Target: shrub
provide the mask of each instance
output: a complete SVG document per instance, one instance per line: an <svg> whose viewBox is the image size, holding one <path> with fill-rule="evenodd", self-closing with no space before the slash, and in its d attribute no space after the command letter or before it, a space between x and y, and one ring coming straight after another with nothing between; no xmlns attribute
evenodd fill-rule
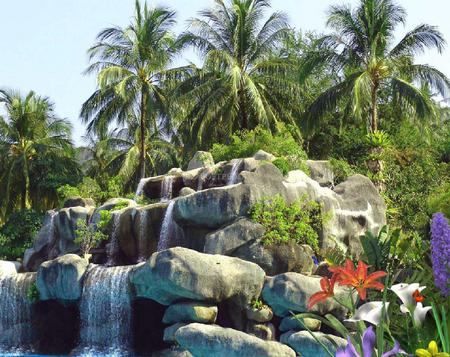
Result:
<svg viewBox="0 0 450 357"><path fill-rule="evenodd" d="M322 227L323 221L320 204L314 201L308 200L306 196L301 198L290 205L287 205L283 198L279 195L269 198L265 198L256 203L250 211L250 216L254 221L263 225L266 231L262 239L262 245L268 245L294 242L300 244L309 244L316 252L318 248L319 231Z"/></svg>
<svg viewBox="0 0 450 357"><path fill-rule="evenodd" d="M344 181L350 176L354 174L355 172L351 165L346 161L340 159L330 158L329 161L333 171L334 175L334 184L338 184Z"/></svg>
<svg viewBox="0 0 450 357"><path fill-rule="evenodd" d="M290 170L290 167L288 161L283 157L281 157L276 159L271 163L274 165L279 169L284 176L288 174Z"/></svg>
<svg viewBox="0 0 450 357"><path fill-rule="evenodd" d="M238 134L232 135L230 144L213 144L211 151L215 161L228 161L235 158L251 157L259 150L264 150L286 160L289 166L289 170L299 169L309 173L306 163L307 156L301 145L294 137L291 133L289 127L281 125L277 133L273 134L266 128L259 126L250 131L244 131Z"/></svg>
<svg viewBox="0 0 450 357"><path fill-rule="evenodd" d="M448 182L444 182L433 191L428 198L428 212L431 214L438 212L442 212L446 217L450 217L450 182L446 181Z"/></svg>
<svg viewBox="0 0 450 357"><path fill-rule="evenodd" d="M89 253L91 249L97 247L102 241L107 239L108 235L106 232L111 219L111 215L110 211L106 210L102 210L100 213L100 222L96 225L88 225L84 219L77 220L77 227L75 231L76 238L75 239L75 243L79 245L81 250L82 256L89 260Z"/></svg>
<svg viewBox="0 0 450 357"><path fill-rule="evenodd" d="M8 220L0 229L0 259L11 260L15 260L22 257L26 249L31 248L34 237L42 226L42 222L43 216L32 210L21 210L11 215Z"/></svg>

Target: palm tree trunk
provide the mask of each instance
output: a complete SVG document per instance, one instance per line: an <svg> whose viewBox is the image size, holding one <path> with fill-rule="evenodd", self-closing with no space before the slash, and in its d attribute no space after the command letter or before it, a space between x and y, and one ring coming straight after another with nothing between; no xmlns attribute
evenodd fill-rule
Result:
<svg viewBox="0 0 450 357"><path fill-rule="evenodd" d="M144 89L142 89L141 92L141 97L140 120L140 156L139 160L140 168L140 178L144 178L146 170L145 165L145 130L146 106L146 102L147 98L146 97L146 93Z"/></svg>
<svg viewBox="0 0 450 357"><path fill-rule="evenodd" d="M246 108L245 99L244 94L242 90L239 90L238 94L239 98L239 107L241 112L242 118L242 128L240 129L249 129L248 116Z"/></svg>
<svg viewBox="0 0 450 357"><path fill-rule="evenodd" d="M378 109L377 105L378 97L378 84L375 84L372 89L371 104L371 131L372 133L377 131L378 129Z"/></svg>
<svg viewBox="0 0 450 357"><path fill-rule="evenodd" d="M24 160L23 174L24 176L24 185L22 186L21 203L21 209L23 210L31 207L29 203L30 203L29 197L30 187L30 180L28 172L28 163L25 155L25 153L23 158Z"/></svg>

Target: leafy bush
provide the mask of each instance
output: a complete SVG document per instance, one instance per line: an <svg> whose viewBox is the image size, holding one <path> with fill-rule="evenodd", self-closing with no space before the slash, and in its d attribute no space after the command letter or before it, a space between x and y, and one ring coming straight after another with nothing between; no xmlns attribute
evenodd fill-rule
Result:
<svg viewBox="0 0 450 357"><path fill-rule="evenodd" d="M279 195L269 198L265 198L256 203L250 211L250 216L254 221L263 225L266 231L262 239L262 244L265 245L279 244L293 242L300 244L309 244L316 252L319 247L318 241L319 237L318 233L322 226L324 220L321 213L321 205L314 201L308 200L306 196L299 199L290 205L287 205L283 198Z"/></svg>
<svg viewBox="0 0 450 357"><path fill-rule="evenodd" d="M35 303L39 301L40 296L37 287L36 283L32 283L34 284L31 284L27 291L27 300L31 303Z"/></svg>
<svg viewBox="0 0 450 357"><path fill-rule="evenodd" d="M34 236L37 234L42 225L43 216L32 210L22 210L15 213L11 214L8 220L0 229L0 259L5 260L13 260L20 259L23 255L26 249L30 248L32 245Z"/></svg>
<svg viewBox="0 0 450 357"><path fill-rule="evenodd" d="M279 169L284 176L288 174L290 170L290 167L288 161L283 157L281 157L276 159L271 163L274 165Z"/></svg>
<svg viewBox="0 0 450 357"><path fill-rule="evenodd" d="M98 225L88 225L84 219L77 220L77 227L75 231L76 238L74 242L79 245L81 250L82 256L89 260L89 253L91 249L97 247L102 241L107 239L108 235L106 232L109 225L111 219L111 215L110 211L106 210L102 210L100 213L100 219Z"/></svg>
<svg viewBox="0 0 450 357"><path fill-rule="evenodd" d="M442 212L446 217L450 217L450 182L444 182L434 190L432 192L428 198L428 212L431 214L438 212Z"/></svg>
<svg viewBox="0 0 450 357"><path fill-rule="evenodd" d="M355 172L353 168L347 161L339 159L331 158L330 157L329 161L333 171L334 175L334 184L338 184L344 181L349 177L353 175Z"/></svg>
<svg viewBox="0 0 450 357"><path fill-rule="evenodd" d="M278 132L273 134L265 128L260 126L250 131L244 131L239 134L231 135L230 144L213 144L211 151L215 161L228 161L235 158L251 157L259 150L264 150L286 160L289 166L289 170L299 169L304 171L309 172L305 162L308 157L302 147L301 143L297 142L287 126L280 126Z"/></svg>

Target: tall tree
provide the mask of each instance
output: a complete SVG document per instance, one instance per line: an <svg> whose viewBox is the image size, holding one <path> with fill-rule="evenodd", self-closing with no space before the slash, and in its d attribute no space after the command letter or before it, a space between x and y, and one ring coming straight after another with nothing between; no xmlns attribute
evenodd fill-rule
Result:
<svg viewBox="0 0 450 357"><path fill-rule="evenodd" d="M4 104L6 116L0 118L0 151L3 158L0 180L3 200L2 204L4 210L11 211L20 203L20 209L30 208L32 204L30 195L31 177L38 177L40 173L39 159L45 157L53 165L64 166L73 162L70 155L72 148L70 138L71 127L67 120L56 118L53 105L48 98L38 96L32 91L25 96L11 90L0 90L0 103ZM41 196L40 201L45 199Z"/></svg>
<svg viewBox="0 0 450 357"><path fill-rule="evenodd" d="M281 44L283 37L289 32L286 16L280 12L274 12L264 20L265 14L270 5L268 0L231 0L227 3L223 0L215 0L215 8L200 11L200 17L190 20L190 29L182 35L182 40L195 47L204 58L203 68L191 67L190 76L178 87L179 100L188 107L187 116L182 131L188 131L192 140L222 140L230 135L233 131L241 129L251 129L260 123L267 127L275 128L277 122L293 122L291 110L296 102L299 88L293 77L287 75L293 64L285 58L277 57L274 52Z"/></svg>
<svg viewBox="0 0 450 357"><path fill-rule="evenodd" d="M318 96L307 111L306 117L309 121L322 117L325 113L335 110L338 104L346 106L348 115L367 120L369 132L378 131L380 92L386 93L389 100L418 117L423 118L434 114L433 107L427 92L420 85L425 84L442 95L446 95L450 87L449 79L439 70L428 65L414 63L415 56L423 52L428 48L435 48L441 53L445 45L445 40L436 27L424 24L418 26L403 37L398 43L394 45L394 32L398 25L405 23L406 11L391 0L361 0L355 10L348 5L331 6L327 24L335 31L320 40L320 50L308 54L303 63L303 73L306 77L319 63L329 63L341 76L341 80Z"/></svg>
<svg viewBox="0 0 450 357"><path fill-rule="evenodd" d="M127 118L131 116L139 116L139 155L140 177L144 177L146 173L146 156L145 147L147 128L152 128L152 134L156 133L158 129L158 119L163 116L167 107L167 93L161 84L168 66L181 47L170 32L175 23L175 13L164 7L148 8L146 3L142 9L140 4L137 0L135 6L135 15L132 23L126 28L116 27L108 28L100 32L97 37L97 43L89 49L90 60L96 61L87 68L86 73L98 72L98 90L82 105L81 118L88 123L88 131L102 131L110 124L115 121L120 125L127 124Z"/></svg>

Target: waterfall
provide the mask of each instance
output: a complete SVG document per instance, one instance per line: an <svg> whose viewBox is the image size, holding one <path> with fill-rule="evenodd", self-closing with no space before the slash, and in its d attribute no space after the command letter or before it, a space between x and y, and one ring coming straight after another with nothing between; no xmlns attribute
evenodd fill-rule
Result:
<svg viewBox="0 0 450 357"><path fill-rule="evenodd" d="M166 210L164 218L162 223L159 240L158 239L157 251L163 250L169 248L170 239L173 234L174 230L174 225L175 223L173 219L173 212L175 200L171 200Z"/></svg>
<svg viewBox="0 0 450 357"><path fill-rule="evenodd" d="M243 160L237 159L233 164L230 174L227 184L228 185L232 185L236 183L239 172L240 171L238 171L241 165L242 161Z"/></svg>
<svg viewBox="0 0 450 357"><path fill-rule="evenodd" d="M140 180L135 193L135 201L139 199L140 196L143 196L143 191L145 184L148 180L148 178L142 178Z"/></svg>
<svg viewBox="0 0 450 357"><path fill-rule="evenodd" d="M31 324L32 310L31 302L29 301L27 296L30 288L35 281L36 273L21 273L12 275L5 276L0 275L0 354L21 354L32 350L31 346L33 341L33 332Z"/></svg>
<svg viewBox="0 0 450 357"><path fill-rule="evenodd" d="M116 212L112 212L112 222L113 220L112 231L110 241L108 245L106 250L107 252L107 261L106 265L109 266L114 266L115 264L117 254L119 250L119 244L118 240L120 221L120 213L121 212L117 211Z"/></svg>
<svg viewBox="0 0 450 357"><path fill-rule="evenodd" d="M138 210L139 218L139 222L138 243L138 262L142 262L146 260L145 254L146 246L147 248L146 239L147 218L147 214L148 212L144 209L140 209L142 210Z"/></svg>
<svg viewBox="0 0 450 357"><path fill-rule="evenodd" d="M161 184L161 202L167 202L171 200L172 198L173 183L174 177L170 175L166 176L165 175Z"/></svg>
<svg viewBox="0 0 450 357"><path fill-rule="evenodd" d="M86 273L80 306L80 317L81 323L79 351L84 355L91 355L104 354L108 356L122 356L127 354L131 349L132 340L131 317L131 294L128 281L128 275L134 266L119 266L107 268L102 266L91 265Z"/></svg>

